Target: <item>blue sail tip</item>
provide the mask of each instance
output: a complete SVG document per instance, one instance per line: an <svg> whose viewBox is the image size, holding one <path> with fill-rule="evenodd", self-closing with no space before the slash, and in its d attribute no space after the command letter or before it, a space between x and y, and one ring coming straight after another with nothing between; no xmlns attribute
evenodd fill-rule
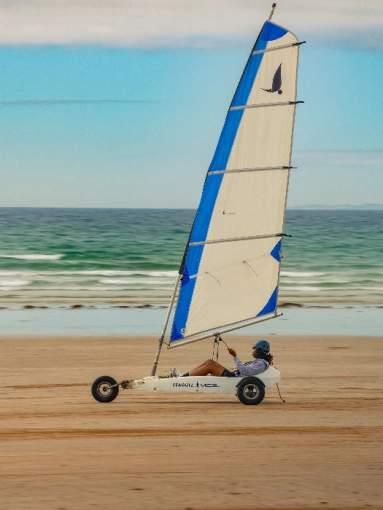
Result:
<svg viewBox="0 0 383 510"><path fill-rule="evenodd" d="M278 285L273 292L267 303L263 309L257 314L257 317L269 314L275 311L277 307L278 287Z"/></svg>
<svg viewBox="0 0 383 510"><path fill-rule="evenodd" d="M278 241L278 242L270 253L271 256L278 262L280 262L281 258L281 253L282 239Z"/></svg>
<svg viewBox="0 0 383 510"><path fill-rule="evenodd" d="M260 41L273 41L278 39L282 37L288 33L288 30L285 29L269 21L266 21L264 25L263 29L260 35Z"/></svg>

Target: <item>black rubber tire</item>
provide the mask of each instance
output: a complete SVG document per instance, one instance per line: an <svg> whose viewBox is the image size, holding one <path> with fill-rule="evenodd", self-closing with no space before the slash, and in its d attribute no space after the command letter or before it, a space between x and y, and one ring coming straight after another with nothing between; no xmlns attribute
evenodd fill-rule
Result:
<svg viewBox="0 0 383 510"><path fill-rule="evenodd" d="M118 386L111 388L109 387L117 384L117 381L113 378L109 376L101 376L96 379L93 383L91 389L93 397L99 402L104 403L108 403L113 401L118 396L119 390Z"/></svg>
<svg viewBox="0 0 383 510"><path fill-rule="evenodd" d="M256 405L260 404L263 400L265 396L265 388L262 382L258 379L254 377L245 377L239 384L237 388L237 397L243 404L248 405Z"/></svg>

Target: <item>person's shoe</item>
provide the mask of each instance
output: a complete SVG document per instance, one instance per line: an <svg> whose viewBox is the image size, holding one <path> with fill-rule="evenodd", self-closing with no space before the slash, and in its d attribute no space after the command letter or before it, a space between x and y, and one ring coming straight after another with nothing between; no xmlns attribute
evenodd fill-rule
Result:
<svg viewBox="0 0 383 510"><path fill-rule="evenodd" d="M182 377L183 374L178 371L174 366L171 370L171 373L172 377Z"/></svg>

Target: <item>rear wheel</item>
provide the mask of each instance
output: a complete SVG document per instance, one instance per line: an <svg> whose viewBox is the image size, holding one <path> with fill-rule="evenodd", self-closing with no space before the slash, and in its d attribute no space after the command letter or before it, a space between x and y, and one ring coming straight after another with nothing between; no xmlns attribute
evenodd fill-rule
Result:
<svg viewBox="0 0 383 510"><path fill-rule="evenodd" d="M257 405L262 402L265 396L265 388L261 381L254 377L247 377L240 382L237 389L237 397L243 404L248 405Z"/></svg>
<svg viewBox="0 0 383 510"><path fill-rule="evenodd" d="M104 403L112 402L117 396L119 392L119 387L113 385L117 385L117 381L113 378L109 376L101 376L94 381L91 389L93 397L99 402Z"/></svg>

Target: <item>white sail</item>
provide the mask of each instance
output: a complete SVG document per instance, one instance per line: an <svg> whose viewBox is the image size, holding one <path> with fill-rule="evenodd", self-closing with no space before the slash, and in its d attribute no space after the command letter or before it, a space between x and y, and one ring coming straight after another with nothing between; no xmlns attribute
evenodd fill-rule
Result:
<svg viewBox="0 0 383 510"><path fill-rule="evenodd" d="M181 268L182 278L172 331L170 338L171 346L199 336L205 332L221 332L230 326L240 326L252 320L262 320L276 315L282 239L289 176L296 97L299 43L295 35L267 20L264 25L252 51L229 109L216 151L207 174L201 199Z"/></svg>

